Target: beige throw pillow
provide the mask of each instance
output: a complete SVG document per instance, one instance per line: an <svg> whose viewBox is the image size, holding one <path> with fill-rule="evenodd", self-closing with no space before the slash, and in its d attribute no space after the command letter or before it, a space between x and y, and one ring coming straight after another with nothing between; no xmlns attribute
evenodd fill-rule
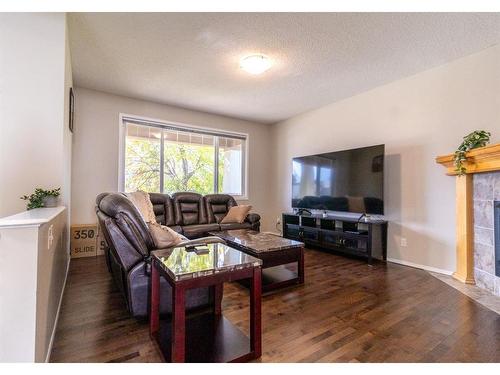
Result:
<svg viewBox="0 0 500 375"><path fill-rule="evenodd" d="M222 219L220 223L222 224L237 223L243 223L245 219L252 207L251 205L237 205L239 206L235 206L231 207L226 216Z"/></svg>
<svg viewBox="0 0 500 375"><path fill-rule="evenodd" d="M148 223L148 226L155 243L155 244L158 249L163 248L173 247L173 246L177 245L184 240L184 237L173 230L167 226L163 226L157 223Z"/></svg>
<svg viewBox="0 0 500 375"><path fill-rule="evenodd" d="M142 216L146 223L156 223L156 215L155 217L153 206L148 193L143 191L138 191L130 193L126 193L126 195L132 202Z"/></svg>
<svg viewBox="0 0 500 375"><path fill-rule="evenodd" d="M155 217L153 206L148 193L143 191L132 192L125 195L130 199L141 215L147 224L154 241L156 248L165 248L175 246L185 239L184 237L171 229L165 226L160 225L156 220L156 215Z"/></svg>

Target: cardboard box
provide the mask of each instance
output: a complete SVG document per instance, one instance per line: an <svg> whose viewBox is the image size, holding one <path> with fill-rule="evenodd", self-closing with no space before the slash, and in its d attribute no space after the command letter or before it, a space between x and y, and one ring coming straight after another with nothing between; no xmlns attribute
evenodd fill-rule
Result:
<svg viewBox="0 0 500 375"><path fill-rule="evenodd" d="M93 224L87 225L75 225L71 226L71 239L70 244L71 254L71 258L87 257L96 256L97 246L97 225Z"/></svg>
<svg viewBox="0 0 500 375"><path fill-rule="evenodd" d="M106 246L107 248L107 244L105 239L102 233L100 226L98 227L97 242L96 256L104 255Z"/></svg>

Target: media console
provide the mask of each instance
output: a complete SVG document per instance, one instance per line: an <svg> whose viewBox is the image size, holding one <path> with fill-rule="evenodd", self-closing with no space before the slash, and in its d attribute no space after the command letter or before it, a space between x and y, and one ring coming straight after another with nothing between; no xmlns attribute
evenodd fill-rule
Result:
<svg viewBox="0 0 500 375"><path fill-rule="evenodd" d="M371 265L373 258L386 261L387 257L387 221L379 219L364 217L360 219L352 217L320 214L302 215L291 213L283 213L282 217L283 229L283 237L290 239L299 240L309 246L365 258Z"/></svg>

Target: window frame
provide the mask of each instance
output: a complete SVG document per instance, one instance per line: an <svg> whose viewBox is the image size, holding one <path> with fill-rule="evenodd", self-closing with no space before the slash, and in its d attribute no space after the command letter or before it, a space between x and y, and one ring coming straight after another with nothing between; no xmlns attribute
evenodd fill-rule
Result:
<svg viewBox="0 0 500 375"><path fill-rule="evenodd" d="M248 133L229 131L217 128L195 126L190 124L168 121L123 113L119 113L119 154L118 177L118 191L125 192L125 156L126 126L125 122L128 120L144 123L145 126L151 126L167 130L173 127L177 128L181 131L190 131L199 132L215 136L214 153L215 153L214 168L214 191L218 191L218 136L223 137L232 137L244 139L242 154L242 168L244 169L241 174L242 182L241 180L242 192L240 195L231 194L236 200L248 200L248 157L250 137ZM160 173L160 190L163 190L163 173ZM163 152L161 152L161 165L163 160ZM162 164L160 169L163 170Z"/></svg>

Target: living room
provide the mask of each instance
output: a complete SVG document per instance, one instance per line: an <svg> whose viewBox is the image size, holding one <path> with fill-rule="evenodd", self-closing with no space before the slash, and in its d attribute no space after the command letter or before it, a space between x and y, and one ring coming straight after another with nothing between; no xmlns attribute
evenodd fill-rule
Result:
<svg viewBox="0 0 500 375"><path fill-rule="evenodd" d="M1 126L0 167L5 182L0 191L0 301L2 306L0 362L142 362L324 362L401 363L500 362L500 108L500 13L446 8L444 12L336 12L297 12L241 12L229 5L226 12L205 13L195 5L191 12L119 12L69 11L63 7L56 13L0 13Z"/></svg>

